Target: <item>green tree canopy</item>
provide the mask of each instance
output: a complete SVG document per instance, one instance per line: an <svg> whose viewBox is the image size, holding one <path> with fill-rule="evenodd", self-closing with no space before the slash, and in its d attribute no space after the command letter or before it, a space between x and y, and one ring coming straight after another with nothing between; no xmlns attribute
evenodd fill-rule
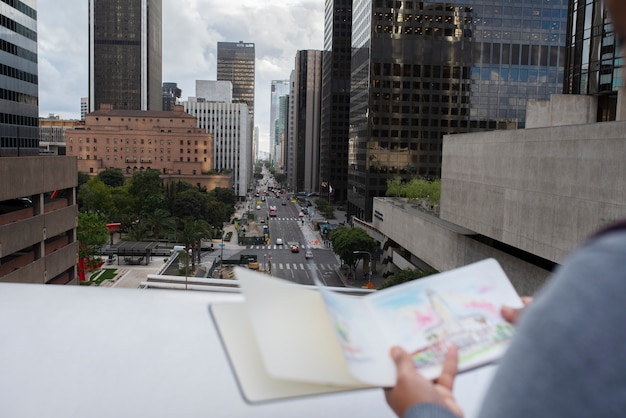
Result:
<svg viewBox="0 0 626 418"><path fill-rule="evenodd" d="M404 269L395 272L395 273L384 281L379 289L382 289L393 286L410 281L431 275L437 273L435 270L424 271L416 269Z"/></svg>
<svg viewBox="0 0 626 418"><path fill-rule="evenodd" d="M78 213L77 239L79 244L79 258L86 260L88 259L93 260L96 256L100 254L100 248L108 241L108 233L104 219L95 213Z"/></svg>
<svg viewBox="0 0 626 418"><path fill-rule="evenodd" d="M207 194L201 192L196 189L191 189L177 194L174 200L172 211L174 216L182 219L186 218L199 219L205 219L206 217L209 198Z"/></svg>
<svg viewBox="0 0 626 418"><path fill-rule="evenodd" d="M217 187L210 192L209 191L209 195L215 197L219 201L227 205L234 206L237 201L237 197L234 191L229 188L225 188Z"/></svg>
<svg viewBox="0 0 626 418"><path fill-rule="evenodd" d="M82 212L89 213L96 213L104 217L108 216L114 208L111 192L111 188L105 184L97 177L91 177L87 182L80 187L77 198L79 207Z"/></svg>
<svg viewBox="0 0 626 418"><path fill-rule="evenodd" d="M342 259L344 263L348 265L350 269L354 271L359 260L368 256L361 253L354 254L355 252L362 251L371 253L376 244L375 240L368 235L364 230L360 228L342 226L332 231L329 237L333 247L333 251Z"/></svg>
<svg viewBox="0 0 626 418"><path fill-rule="evenodd" d="M109 168L98 173L98 177L107 185L111 187L120 187L124 185L125 179L121 169L117 168Z"/></svg>
<svg viewBox="0 0 626 418"><path fill-rule="evenodd" d="M136 171L133 175L129 182L128 188L130 195L134 197L135 201L135 209L139 214L143 209L144 201L150 196L164 193L164 189L163 189L159 171L151 169L149 169L142 172Z"/></svg>
<svg viewBox="0 0 626 418"><path fill-rule="evenodd" d="M403 182L401 177L397 177L392 180L387 180L387 187L386 196L390 196L405 197L409 200L424 199L431 204L435 205L439 204L441 187L441 181L438 179L431 181L424 179L413 179L405 183Z"/></svg>
<svg viewBox="0 0 626 418"><path fill-rule="evenodd" d="M78 171L77 174L78 183L77 184L77 189L78 189L90 179L90 177L88 174Z"/></svg>

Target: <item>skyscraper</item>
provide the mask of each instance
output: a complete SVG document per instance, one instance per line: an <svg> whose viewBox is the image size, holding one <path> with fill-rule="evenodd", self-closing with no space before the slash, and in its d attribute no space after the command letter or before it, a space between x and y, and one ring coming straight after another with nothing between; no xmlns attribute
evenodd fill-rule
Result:
<svg viewBox="0 0 626 418"><path fill-rule="evenodd" d="M624 86L623 61L622 51L614 34L610 20L602 0L575 0L570 2L568 14L568 26L567 59L564 86L564 93L573 94L594 95L598 100L598 121L611 121L616 119L618 89Z"/></svg>
<svg viewBox="0 0 626 418"><path fill-rule="evenodd" d="M282 143L281 139L284 132L284 116L281 123L281 115L280 113L281 109L280 102L282 97L289 95L290 89L290 85L289 80L271 80L270 127L270 158L275 167L282 165L281 158Z"/></svg>
<svg viewBox="0 0 626 418"><path fill-rule="evenodd" d="M111 104L115 110L162 110L162 0L90 0L89 5L89 112L99 109L101 104Z"/></svg>
<svg viewBox="0 0 626 418"><path fill-rule="evenodd" d="M505 3L493 0L467 0L462 6L449 3L415 1L368 0L355 2L353 9L349 151L348 156L348 213L367 220L372 218L372 198L386 194L387 181L398 176L407 179L417 176L435 178L441 177L442 137L447 134L524 127L526 103L528 99L548 100L550 94L561 93L564 72L567 11L567 0L544 2L525 0Z"/></svg>
<svg viewBox="0 0 626 418"><path fill-rule="evenodd" d="M0 100L0 156L14 156L39 155L38 102L37 25L36 0L4 3L0 10L3 29L0 35L2 42L2 71L0 71L0 82L3 88Z"/></svg>
<svg viewBox="0 0 626 418"><path fill-rule="evenodd" d="M241 42L218 42L217 49L217 81L231 81L233 85L233 102L246 102L251 117L254 118L255 67L255 44Z"/></svg>
<svg viewBox="0 0 626 418"><path fill-rule="evenodd" d="M287 173L290 184L296 191L304 191L309 192L318 191L320 185L319 170L320 154L319 156L321 96L321 79L322 51L314 50L303 50L297 52L295 60L293 104L293 112L291 116L293 120L293 131L294 137L290 139L294 147L288 150L293 155L294 170Z"/></svg>
<svg viewBox="0 0 626 418"><path fill-rule="evenodd" d="M322 108L321 115L322 121L320 147L320 174L322 182L331 185L320 191L327 194L332 186L334 200L343 201L347 200L347 167L350 97L352 8L352 0L326 0L325 11L324 47L322 85Z"/></svg>
<svg viewBox="0 0 626 418"><path fill-rule="evenodd" d="M0 7L0 20L2 27L0 34L0 83L2 87L0 98L0 282L9 282L51 284L78 284L76 269L78 246L76 231L77 207L75 198L77 181L76 162L74 158L62 156L39 156L39 143L37 42L37 19L36 0L4 1Z"/></svg>
<svg viewBox="0 0 626 418"><path fill-rule="evenodd" d="M177 83L168 82L164 82L162 89L162 110L167 111L172 111L177 103L177 99L180 99L182 95L182 90L179 88Z"/></svg>

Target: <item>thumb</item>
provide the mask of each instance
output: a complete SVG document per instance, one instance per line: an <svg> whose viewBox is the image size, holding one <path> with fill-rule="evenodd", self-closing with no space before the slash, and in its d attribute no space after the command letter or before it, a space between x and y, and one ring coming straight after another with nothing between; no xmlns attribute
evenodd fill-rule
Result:
<svg viewBox="0 0 626 418"><path fill-rule="evenodd" d="M399 374L402 373L412 372L415 373L415 367L413 362L409 354L402 348L398 346L396 346L391 349L391 355L396 365Z"/></svg>

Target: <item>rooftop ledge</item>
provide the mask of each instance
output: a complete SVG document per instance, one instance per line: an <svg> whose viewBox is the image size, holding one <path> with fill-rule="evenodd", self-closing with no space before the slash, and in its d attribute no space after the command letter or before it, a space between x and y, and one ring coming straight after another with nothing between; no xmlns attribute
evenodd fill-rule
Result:
<svg viewBox="0 0 626 418"><path fill-rule="evenodd" d="M203 292L186 292L171 290L148 290L0 283L0 358L4 359L0 376L0 403L3 417L121 417L140 416L161 417L182 416L189 417L224 416L319 417L331 411L333 416L362 416L391 417L395 416L386 405L382 389L370 389L307 397L254 405L246 403L242 397L208 310L211 304L241 300L239 293ZM455 391L469 418L476 414L476 388L484 387L491 378L494 365L459 376Z"/></svg>

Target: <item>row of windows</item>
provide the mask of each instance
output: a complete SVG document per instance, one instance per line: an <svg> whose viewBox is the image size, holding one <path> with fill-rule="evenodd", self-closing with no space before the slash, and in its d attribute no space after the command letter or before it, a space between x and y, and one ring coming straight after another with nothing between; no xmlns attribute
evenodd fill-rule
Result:
<svg viewBox="0 0 626 418"><path fill-rule="evenodd" d="M38 97L19 92L11 90L4 89L0 89L0 100L6 100L11 101L19 103L23 103L28 105L32 105L36 106L38 103Z"/></svg>
<svg viewBox="0 0 626 418"><path fill-rule="evenodd" d="M376 62L373 66L373 74L376 76L390 76L413 77L452 78L457 79L461 78L465 79L469 79L470 70L469 67L453 66L437 66L413 64L402 64L382 63Z"/></svg>
<svg viewBox="0 0 626 418"><path fill-rule="evenodd" d="M2 0L2 2L16 9L31 18L36 20L37 18L37 13L35 10L24 3L18 0Z"/></svg>
<svg viewBox="0 0 626 418"><path fill-rule="evenodd" d="M422 36L433 36L437 37L440 36L462 38L472 38L472 31L468 29L463 30L459 28L451 28L427 27L415 26L417 27L408 26L380 25L376 25L374 29L375 33L400 34Z"/></svg>
<svg viewBox="0 0 626 418"><path fill-rule="evenodd" d="M0 137L0 148L38 148L39 144L37 143L39 142L38 138L24 138L4 137Z"/></svg>
<svg viewBox="0 0 626 418"><path fill-rule="evenodd" d="M413 0L411 1L387 0L374 0L374 7L379 8L385 7L391 9L408 9L410 10L414 8L414 4L415 2L415 9L424 9L424 1L419 1L417 2ZM427 10L450 11L454 11L456 7L451 4L438 3L434 6L427 6ZM469 12L473 11L471 7L459 7L458 9L462 11Z"/></svg>
<svg viewBox="0 0 626 418"><path fill-rule="evenodd" d="M147 119L145 118L140 119L144 122L149 121L149 122L153 122L152 118ZM183 123L184 123L189 119L182 118L179 120ZM130 122L134 119L128 117L127 121ZM94 120L98 121L101 119L97 116ZM107 121L112 121L111 117L107 117ZM174 123L174 119L170 119L169 121L170 123ZM125 118L121 118L119 121L124 122ZM140 118L135 118L134 121L138 122ZM161 122L160 119L156 119L156 122L159 123Z"/></svg>
<svg viewBox="0 0 626 418"><path fill-rule="evenodd" d="M0 64L0 75L6 76L12 78L34 84L38 84L38 75L30 73L4 64Z"/></svg>
<svg viewBox="0 0 626 418"><path fill-rule="evenodd" d="M11 54L24 59L37 63L37 53L27 49L18 46L3 39L0 39L0 50Z"/></svg>
<svg viewBox="0 0 626 418"><path fill-rule="evenodd" d="M153 158L142 158L138 159L137 157L124 157L115 155L113 158L114 161L122 160L128 163L135 163L139 162L144 163L151 163ZM92 156L88 154L84 156L84 158L80 155L76 158L80 159L91 160L98 160L98 155L95 154ZM187 157L186 162L202 162L198 160L198 157L194 157L192 161L191 157ZM174 162L183 162L185 161L182 157L179 159L174 159ZM105 157L107 161L111 161L111 156L107 155ZM164 157L159 157L159 162L164 162ZM172 161L171 157L167 157L167 163ZM202 161L206 163L209 160L205 157Z"/></svg>
<svg viewBox="0 0 626 418"><path fill-rule="evenodd" d="M88 152L93 150L94 152L97 151L97 146L89 147L91 146L86 146L84 150ZM136 148L132 148L132 152L136 154L139 150ZM162 155L165 151L165 148L160 148L159 151ZM146 153L152 153L153 148L148 148ZM80 146L78 148L78 152L82 152L84 147ZM140 148L139 151L142 155L145 151L144 148ZM127 153L131 152L131 149L127 147L125 150ZM194 149L193 152L195 154L199 154L198 149ZM166 151L169 155L171 152L171 148L168 148ZM113 152L118 152L117 147L113 147ZM208 153L206 149L203 149L203 155ZM187 153L191 154L192 149L187 149ZM73 151L73 146L69 146L69 151ZM106 152L110 152L110 147L106 147ZM180 154L184 154L184 151L181 147ZM155 154L157 151L157 149L154 149ZM124 149L122 148L119 149L121 151Z"/></svg>
<svg viewBox="0 0 626 418"><path fill-rule="evenodd" d="M373 17L375 21L379 20L391 22L403 22L407 23L413 21L421 23L434 23L461 24L461 18L458 16L453 16L450 14L443 15L417 14L388 13L378 12L374 12ZM462 20L462 23L468 24L472 24L472 18L466 15Z"/></svg>
<svg viewBox="0 0 626 418"><path fill-rule="evenodd" d="M39 117L32 117L21 115L14 114L0 113L0 124L4 124L25 126L38 127L39 125Z"/></svg>
<svg viewBox="0 0 626 418"><path fill-rule="evenodd" d="M23 36L34 41L37 41L37 33L34 31L26 27L11 19L4 15L0 16L0 26L5 27L11 31Z"/></svg>
<svg viewBox="0 0 626 418"><path fill-rule="evenodd" d="M130 139L120 139L119 141L122 145L125 141L126 144L130 144ZM160 145L164 145L165 140L162 139L158 141ZM113 143L118 145L118 139L114 137ZM194 140L192 145L198 146L198 140ZM147 142L151 146L153 139L148 139ZM203 144L205 147L208 146L208 141L203 141ZM90 138L85 138L85 143L90 143ZM140 138L140 144L145 144L145 140ZM106 144L110 144L110 138L106 138ZM187 140L187 145L191 147L191 140ZM180 139L180 145L183 146L185 141ZM133 144L137 144L137 139L133 139L132 142ZM167 140L167 145L171 145L172 140ZM97 142L97 138L93 138L93 143L96 144ZM79 138L77 142L82 143L82 138ZM73 138L71 138L69 143L73 143ZM157 140L154 140L154 143L157 144Z"/></svg>

